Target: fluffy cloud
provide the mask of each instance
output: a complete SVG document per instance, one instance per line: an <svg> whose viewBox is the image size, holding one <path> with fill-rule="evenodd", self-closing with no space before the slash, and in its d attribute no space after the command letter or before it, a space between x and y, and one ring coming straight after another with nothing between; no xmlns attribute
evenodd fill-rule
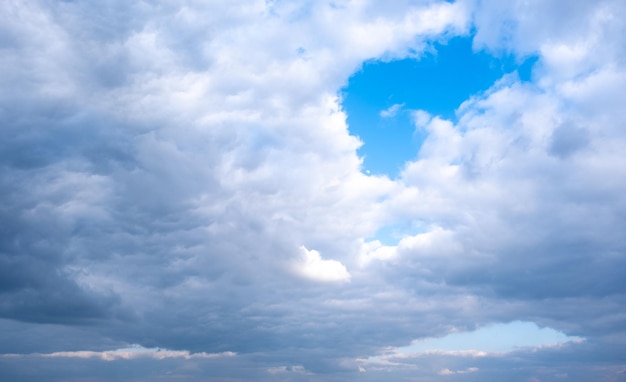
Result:
<svg viewBox="0 0 626 382"><path fill-rule="evenodd" d="M312 280L325 282L342 281L350 281L350 274L344 265L335 260L323 259L319 252L301 247L302 258L294 266L297 273Z"/></svg>

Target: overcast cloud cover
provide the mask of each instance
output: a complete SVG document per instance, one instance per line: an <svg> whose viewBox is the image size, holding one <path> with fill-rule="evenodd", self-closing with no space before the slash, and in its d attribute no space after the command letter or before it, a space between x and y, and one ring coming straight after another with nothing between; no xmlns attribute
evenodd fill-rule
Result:
<svg viewBox="0 0 626 382"><path fill-rule="evenodd" d="M0 378L9 381L179 381L183 380L398 381L626 381L626 15L626 2L617 0L339 1L167 1L5 0L0 3ZM538 56L530 82L523 82L512 72L461 105L453 122L421 110L412 110L416 131L428 134L424 143L396 180L361 172L360 139L349 134L340 90L365 61L417 57L432 44L455 36L473 36L474 49L497 55ZM421 340L521 321L562 333L559 341L509 350L414 348ZM376 241L376 231L399 223L413 230L393 244ZM381 112L392 118L401 106Z"/></svg>

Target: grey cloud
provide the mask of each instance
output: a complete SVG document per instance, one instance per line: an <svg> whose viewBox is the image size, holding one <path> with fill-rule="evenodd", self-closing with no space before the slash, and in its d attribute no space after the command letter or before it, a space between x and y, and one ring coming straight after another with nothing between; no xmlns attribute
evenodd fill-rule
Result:
<svg viewBox="0 0 626 382"><path fill-rule="evenodd" d="M549 150L551 154L555 155L561 158L565 158L585 147L589 144L589 132L583 128L570 124L563 124L555 129L552 134L551 145Z"/></svg>
<svg viewBox="0 0 626 382"><path fill-rule="evenodd" d="M298 232L317 223L316 217L303 210L302 204L317 197L309 185L326 181L326 170L344 172L357 169L356 140L338 129L339 142L306 127L287 137L282 131L311 118L282 121L240 120L254 104L223 104L223 97L233 97L226 88L226 94L207 95L208 102L192 98L191 104L169 105L168 94L153 97L143 86L187 87L177 75L207 68L197 57L185 61L184 55L213 42L213 35L202 28L187 32L185 18L195 18L192 11L179 7L159 9L146 4L139 6L111 2L98 9L84 2L69 2L56 5L5 3L4 16L26 22L8 24L15 32L3 64L9 74L2 77L5 84L28 84L16 94L3 93L2 127L8 139L3 142L3 193L6 197L3 268L11 277L4 278L2 317L31 322L65 324L92 323L94 333L127 341L189 349L212 348L249 351L270 350L311 341L296 323L284 323L298 294L275 292L292 289L302 281L288 275L285 265L305 240L315 243L335 238L336 234L320 233L320 238ZM227 64L216 72L200 72L195 79L240 87L243 92L267 86L252 73L240 73L227 80L219 79ZM276 299L285 307L279 312L248 312L250 304ZM256 140L248 137L265 122L278 131ZM226 37L231 32L220 26L221 16L212 20L196 20L197 25L210 25ZM326 150L346 164L345 169L329 162L315 150ZM329 345L316 328L312 348ZM28 19L37 17L44 33L34 34ZM260 13L250 9L251 14L232 13L239 23ZM304 286L300 293L333 293ZM327 202L322 200L318 213L328 214ZM210 118L225 112L224 121L213 123ZM282 209L285 220L273 218ZM219 15L232 11L210 9ZM186 44L179 37L189 32ZM325 244L327 248L342 248L336 244ZM276 167L284 162L294 168ZM213 108L211 99L222 104ZM310 300L318 305L323 297ZM293 320L307 320L298 314Z"/></svg>
<svg viewBox="0 0 626 382"><path fill-rule="evenodd" d="M507 105L485 105L464 128L469 132L478 124L504 130L502 140L521 138L527 143L502 152L482 145L481 136L467 134L461 158L474 176L460 183L467 189L447 189L444 183L419 184L419 198L395 199L425 175L421 173L396 182L359 173L358 140L349 136L335 92L363 60L418 50L425 37L400 28L407 13L398 3L380 10L373 5L357 9L319 5L305 11L277 2L271 10L260 3L152 3L106 2L97 6L85 1L23 3L10 1L2 4L0 126L4 138L0 143L0 334L1 353L43 353L74 350L110 350L130 344L203 352L236 351L240 356L222 361L148 360L117 361L40 359L36 356L0 357L1 373L16 380L42 380L32 366L37 364L49 380L74 379L277 380L268 370L286 370L284 380L380 380L381 374L359 373L356 358L369 356L388 346L403 346L416 338L446 334L451 328L470 329L490 322L525 318L581 335L611 336L621 330L620 316L623 297L623 183L606 175L619 166L611 152L597 157L599 121L573 116L585 128L544 126L544 134L535 134L538 93L519 91L510 98L532 99L517 110L517 130L497 123L511 120ZM362 239L395 218L440 225L452 232L449 243L435 243L430 254L404 251L395 260L359 268L357 260ZM290 270L301 245L320 251L325 259L341 261L352 274L351 282L338 285L303 280ZM515 360L434 362L431 369L399 371L399 378L435 378L442 369L459 370L476 367L501 378ZM432 34L465 30L455 16ZM538 359L526 354L523 376L531 378ZM497 189L496 197L484 196L480 181ZM428 195L441 195L450 204L441 209ZM564 353L563 369L581 353ZM297 22L280 19L281 12L301 17ZM622 142L621 131L608 129L615 142ZM368 38L354 39L353 30L363 31ZM305 46L307 59L298 56L297 49ZM618 340L609 351L623 349ZM316 376L299 373L299 365Z"/></svg>

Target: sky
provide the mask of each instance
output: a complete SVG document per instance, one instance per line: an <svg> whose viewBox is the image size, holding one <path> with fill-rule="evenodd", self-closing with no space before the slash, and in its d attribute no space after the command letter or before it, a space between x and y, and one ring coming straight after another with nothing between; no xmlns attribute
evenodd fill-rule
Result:
<svg viewBox="0 0 626 382"><path fill-rule="evenodd" d="M489 89L494 82L506 74L516 73L522 83L528 80L537 57L533 55L516 57L512 53L501 52L494 55L482 50L472 50L473 33L465 35L450 37L442 41L434 40L420 56L389 61L369 60L364 63L362 69L350 77L347 85L343 90L342 106L347 115L347 123L351 134L359 137L363 144L356 153L363 158L362 168L370 174L387 175L392 178L397 178L404 164L408 161L415 160L420 147L427 135L424 131L416 130L413 121L413 113L418 109L456 122L456 109L472 95Z"/></svg>
<svg viewBox="0 0 626 382"><path fill-rule="evenodd" d="M626 3L620 0L469 0L445 1L301 0L165 1L5 0L0 3L0 379L10 381L459 381L626 381L626 108Z"/></svg>

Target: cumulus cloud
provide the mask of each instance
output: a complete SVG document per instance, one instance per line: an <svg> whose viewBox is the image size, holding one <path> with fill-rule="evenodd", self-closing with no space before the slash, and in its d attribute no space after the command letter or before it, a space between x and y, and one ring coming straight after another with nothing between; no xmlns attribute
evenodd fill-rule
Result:
<svg viewBox="0 0 626 382"><path fill-rule="evenodd" d="M0 213L7 227L2 233L0 315L24 323L65 325L77 341L82 335L72 325L92 325L87 348L97 348L110 337L116 341L210 353L234 349L252 351L282 348L285 340L310 341L300 330L308 309L294 308L290 291L302 287L296 279L286 278L287 265L301 260L300 243L334 255L332 260L305 256L302 274L317 280L346 280L355 240L374 231L385 213L376 201L397 185L387 179L364 176L359 170L358 139L349 135L336 90L365 59L418 52L424 39L449 30L464 30L468 14L461 5L439 3L384 9L385 17L374 17L382 8L373 4L347 3L343 6L272 3L134 5L119 1L96 7L84 1L54 3L9 1L1 4L3 86L14 91L0 94L3 135L0 186L6 202ZM37 344L15 339L7 343L37 353ZM46 347L63 352L63 338L50 336ZM289 309L304 316L280 323ZM309 301L312 311L326 298L322 295ZM268 327L283 327L280 342Z"/></svg>
<svg viewBox="0 0 626 382"><path fill-rule="evenodd" d="M300 260L295 266L298 273L303 276L312 280L324 282L345 281L349 281L351 276L344 265L340 262L336 260L332 260L323 259L318 251L312 250L308 250L303 245L300 249L302 256Z"/></svg>

